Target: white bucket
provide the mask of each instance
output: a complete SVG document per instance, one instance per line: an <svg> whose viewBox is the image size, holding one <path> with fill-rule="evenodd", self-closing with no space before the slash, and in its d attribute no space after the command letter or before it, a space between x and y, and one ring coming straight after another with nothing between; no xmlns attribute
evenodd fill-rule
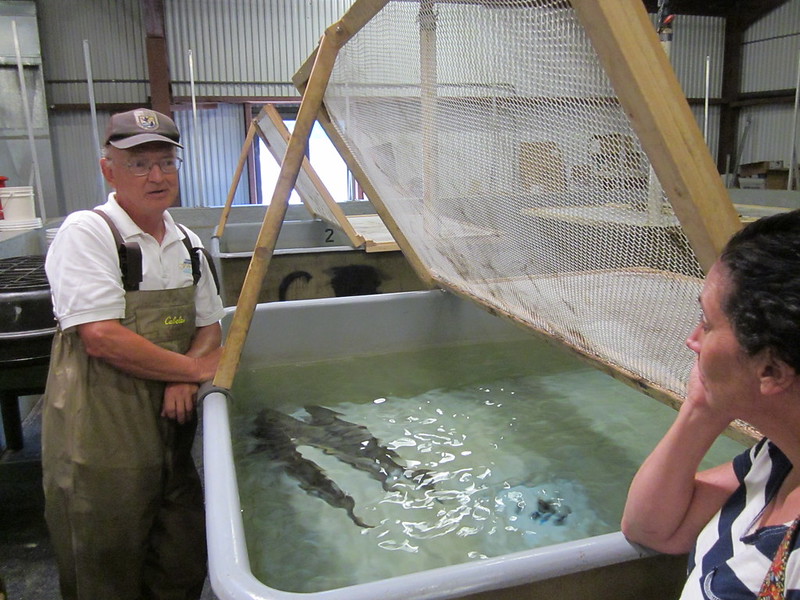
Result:
<svg viewBox="0 0 800 600"><path fill-rule="evenodd" d="M29 186L19 187L0 188L0 204L2 205L3 219L6 221L25 221L32 220L36 218L34 199L33 187Z"/></svg>

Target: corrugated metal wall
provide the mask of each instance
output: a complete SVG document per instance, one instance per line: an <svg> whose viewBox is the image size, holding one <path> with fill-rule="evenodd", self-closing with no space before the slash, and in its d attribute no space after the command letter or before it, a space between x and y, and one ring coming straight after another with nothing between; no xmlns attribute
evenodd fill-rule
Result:
<svg viewBox="0 0 800 600"><path fill-rule="evenodd" d="M705 99L708 86L709 107L707 115L704 104L692 104L691 109L702 132L707 130L707 145L716 162L720 127L720 108L712 102L721 97L725 30L725 20L717 17L701 17L677 15L673 22L673 38L670 48L670 61L687 98ZM652 15L654 23L656 15Z"/></svg>
<svg viewBox="0 0 800 600"><path fill-rule="evenodd" d="M671 62L685 93L688 98L704 98L706 88L706 57L710 57L710 98L717 98L721 97L722 75L722 68L724 53L725 22L724 18L684 16L678 14L673 22L673 38L670 55Z"/></svg>
<svg viewBox="0 0 800 600"><path fill-rule="evenodd" d="M795 89L800 55L800 0L791 0L749 28L746 34L743 55L742 93ZM739 130L743 139L741 163L761 161L782 161L788 165L790 160L791 136L794 108L793 104L752 106L742 110L740 117ZM750 123L748 133L744 135L748 122Z"/></svg>
<svg viewBox="0 0 800 600"><path fill-rule="evenodd" d="M313 50L325 28L339 19L353 0L165 0L165 26L173 94L177 97L191 96L188 51L192 49L196 95L233 98L282 97L299 98L290 78ZM149 95L145 37L139 0L60 0L56 2L39 2L48 104L62 105L89 104L84 40L88 41L96 104L147 104ZM241 104L220 104L197 111L200 139L195 139L192 110L180 110L174 115L186 141L182 177L182 202L184 206L216 206L224 204L245 136L247 123ZM95 146L101 142L92 140L92 122L88 111L57 110L51 116L57 184L68 212L96 205L99 199ZM236 204L249 202L249 179L244 172L234 200ZM100 111L97 120L101 136L110 115Z"/></svg>
<svg viewBox="0 0 800 600"><path fill-rule="evenodd" d="M88 104L88 96L86 64L84 58L84 39L88 42L97 103L146 103L149 95L145 41L139 0L59 0L55 2L37 2L45 68L46 92L50 104Z"/></svg>
<svg viewBox="0 0 800 600"><path fill-rule="evenodd" d="M244 112L242 105L223 104L210 109L198 110L196 129L192 110L175 111L175 121L181 131L184 163L181 172L181 204L188 207L224 205L243 144ZM67 213L92 207L103 202L109 190L102 181L96 158L97 151L103 140L94 140L90 112L77 111L59 111L51 126L52 144L58 179L68 183L63 196ZM247 204L249 180L245 169L234 198L234 204ZM101 139L111 113L100 111L98 115L98 128Z"/></svg>
<svg viewBox="0 0 800 600"><path fill-rule="evenodd" d="M798 54L800 50L800 0L791 0L750 27L746 32L743 56L742 93L787 89L795 87L796 81Z"/></svg>
<svg viewBox="0 0 800 600"><path fill-rule="evenodd" d="M353 0L182 0L165 0L165 24L169 64L174 96L190 96L188 50L192 50L195 69L196 92L198 96L235 97L297 96L290 77L314 49L324 29L341 17ZM47 75L47 95L52 104L85 104L89 101L83 41L89 42L96 103L145 103L148 98L148 80L144 30L139 0L60 0L56 2L38 2Z"/></svg>
<svg viewBox="0 0 800 600"><path fill-rule="evenodd" d="M174 95L190 96L188 51L192 49L197 96L298 96L290 78L314 49L325 28L340 19L353 0L270 0L255 2L248 0L233 0L222 2L215 0L171 1L165 2L168 43Z"/></svg>
<svg viewBox="0 0 800 600"><path fill-rule="evenodd" d="M58 112L51 116L50 125L54 160L56 167L56 176L66 214L81 209L90 208L99 204L105 195L105 187L100 184L101 178L97 158L100 141L94 139L90 113L86 111L71 110ZM98 122L102 123L100 130L101 135L109 118L108 114L98 114Z"/></svg>
<svg viewBox="0 0 800 600"><path fill-rule="evenodd" d="M174 96L190 97L188 51L192 50L196 94L201 97L232 98L297 97L289 79L313 49L323 31L346 11L352 0L165 0L165 26ZM88 104L83 39L89 43L96 103L148 103L147 66L140 0L39 0L39 19L48 104ZM183 174L184 200L188 205L218 205L224 201L247 128L238 106L218 105L217 109L201 109L202 144L193 141L191 111L178 111L176 117L187 141L187 163ZM747 31L743 92L793 88L800 40L800 0L791 0ZM94 205L97 168L91 143L91 125L88 113L61 110L53 112L50 119L59 189L69 210ZM710 97L720 97L724 35L723 18L676 16L670 57L687 98L704 98L706 85L706 56L710 56ZM747 108L741 118L753 121L741 161L785 159L791 120L790 105ZM709 146L715 154L719 132L719 108L712 105L709 112ZM247 180L243 180L235 202L247 202ZM702 105L692 106L701 129L704 118ZM101 132L109 115L101 114L97 116ZM196 152L203 152L199 168L194 164Z"/></svg>
<svg viewBox="0 0 800 600"><path fill-rule="evenodd" d="M785 165L790 164L791 138L793 105L787 104L780 105L754 106L743 109L740 116L740 139L742 146L741 164L763 161L783 161Z"/></svg>
<svg viewBox="0 0 800 600"><path fill-rule="evenodd" d="M43 73L40 38L37 27L37 15L35 2L13 2L0 0L0 175L7 178L7 187L33 186L38 217L46 217L59 214L60 209L54 179L54 169ZM20 64L25 78L20 81ZM19 63L16 57L19 50Z"/></svg>
<svg viewBox="0 0 800 600"><path fill-rule="evenodd" d="M191 207L224 205L233 177L244 140L242 132L246 130L245 108L241 105L221 104L214 109L198 109L196 128L192 109L175 112L175 120L182 134L184 164L181 176L181 206ZM244 169L234 197L234 204L249 204L249 180L247 170Z"/></svg>

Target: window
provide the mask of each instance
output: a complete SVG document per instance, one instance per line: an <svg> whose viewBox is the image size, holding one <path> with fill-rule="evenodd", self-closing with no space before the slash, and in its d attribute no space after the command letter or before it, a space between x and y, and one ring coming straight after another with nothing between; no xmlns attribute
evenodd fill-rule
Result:
<svg viewBox="0 0 800 600"><path fill-rule="evenodd" d="M345 202L364 198L354 180L345 163L319 123L315 123L310 136L307 155L312 166L336 202ZM258 139L257 157L257 176L259 184L259 196L261 204L270 204L280 170L280 166L259 137ZM296 191L292 191L289 204L298 204L302 202ZM294 130L295 118L284 118L284 122L290 132Z"/></svg>

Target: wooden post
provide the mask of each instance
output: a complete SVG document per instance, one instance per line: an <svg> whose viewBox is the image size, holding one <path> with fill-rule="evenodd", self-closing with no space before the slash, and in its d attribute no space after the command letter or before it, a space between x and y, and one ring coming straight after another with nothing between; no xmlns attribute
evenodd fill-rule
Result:
<svg viewBox="0 0 800 600"><path fill-rule="evenodd" d="M242 148L237 166L234 173L232 182L220 218L216 231L214 235L218 238L222 236L230 211L235 193L239 183L244 166L251 150L256 130L255 120L252 120Z"/></svg>
<svg viewBox="0 0 800 600"><path fill-rule="evenodd" d="M329 137L335 147L346 163L393 238L397 243L415 273L426 287L434 287L434 280L431 274L417 254L390 214L387 207L382 201L379 194L349 148L336 129L323 104L317 119Z"/></svg>
<svg viewBox="0 0 800 600"><path fill-rule="evenodd" d="M275 247L291 194L304 158L310 133L321 105L323 96L339 50L346 39L346 30L338 23L327 29L320 42L306 90L303 96L294 131L287 148L272 198L263 222L243 285L220 362L213 382L215 386L230 390L235 375L266 271Z"/></svg>
<svg viewBox="0 0 800 600"><path fill-rule="evenodd" d="M338 133L323 103L318 114L318 121L358 182L392 236L399 246L414 272L427 287L434 287L434 279L390 214L377 191L361 167L346 143ZM348 11L340 22L346 24L348 39L354 35L387 4L389 0L357 0ZM293 83L302 94L309 83L309 75L317 50L316 50L293 76Z"/></svg>
<svg viewBox="0 0 800 600"><path fill-rule="evenodd" d="M164 5L163 0L140 0L146 33L145 44L149 78L151 107L155 110L170 116L172 115L171 104L172 97L167 45L165 32Z"/></svg>
<svg viewBox="0 0 800 600"><path fill-rule="evenodd" d="M356 0L335 26L340 28L341 44L343 45L352 37L386 5L389 0ZM309 79L319 46L304 62L293 77L293 82L298 89L304 88Z"/></svg>
<svg viewBox="0 0 800 600"><path fill-rule="evenodd" d="M707 272L732 234L741 227L741 223L713 162L676 77L662 48L641 0L570 0L589 37L646 152L702 268Z"/></svg>
<svg viewBox="0 0 800 600"><path fill-rule="evenodd" d="M316 217L325 217L331 214L335 219L336 223L346 235L355 248L365 244L365 240L352 226L344 212L334 199L308 159L304 158L302 164L302 171L318 196L318 200L310 197L308 193L304 194L298 189L301 199L311 214ZM261 119L257 125L258 132L271 154L280 162L279 154L285 152L286 145L291 140L291 135L280 115L273 105L267 104L264 110L264 116L268 117L270 128L278 137L271 139L260 126ZM318 201L323 204L327 214L321 213L322 207L313 206Z"/></svg>

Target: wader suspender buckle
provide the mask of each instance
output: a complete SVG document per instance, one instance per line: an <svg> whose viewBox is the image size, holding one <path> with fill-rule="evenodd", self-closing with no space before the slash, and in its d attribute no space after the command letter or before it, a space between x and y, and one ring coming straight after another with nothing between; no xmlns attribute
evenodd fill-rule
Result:
<svg viewBox="0 0 800 600"><path fill-rule="evenodd" d="M118 249L118 254L123 286L126 291L137 291L143 278L142 269L142 253L139 244L134 242L124 242L116 226L108 215L98 209L93 209L93 212L101 216L109 226Z"/></svg>

